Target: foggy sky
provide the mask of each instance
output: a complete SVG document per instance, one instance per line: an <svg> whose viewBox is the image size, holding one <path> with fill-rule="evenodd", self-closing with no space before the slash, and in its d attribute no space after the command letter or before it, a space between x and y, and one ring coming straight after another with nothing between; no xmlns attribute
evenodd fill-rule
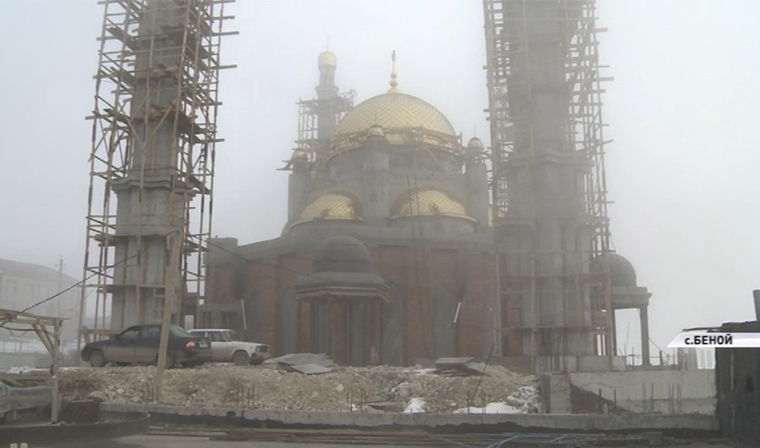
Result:
<svg viewBox="0 0 760 448"><path fill-rule="evenodd" d="M606 86L603 111L607 140L607 171L613 248L634 262L640 283L651 291L650 326L654 343L663 348L682 328L753 319L751 289L760 288L760 178L760 1L698 0L643 1L598 0L598 26L610 29L599 36L601 64L611 66L602 73L616 79ZM213 234L238 237L242 244L278 237L286 218L287 172L276 171L290 155L297 128L297 101L314 97L318 78L316 56L328 46L338 56L337 82L342 91L355 88L358 102L388 90L391 51L396 49L400 90L426 100L444 112L466 141L474 134L487 142L485 56L481 2L477 0L330 1L240 0L229 9L237 18L230 26L241 34L224 40L221 62L239 66L222 74L219 131L225 142L217 146L217 169ZM98 42L103 12L95 1L41 1L13 0L4 2L0 22L0 125L3 133L0 149L0 257L52 266L61 254L67 274L80 279L84 249L86 200L92 123L83 119L93 110ZM623 318L618 331L618 343L638 348L638 321Z"/></svg>

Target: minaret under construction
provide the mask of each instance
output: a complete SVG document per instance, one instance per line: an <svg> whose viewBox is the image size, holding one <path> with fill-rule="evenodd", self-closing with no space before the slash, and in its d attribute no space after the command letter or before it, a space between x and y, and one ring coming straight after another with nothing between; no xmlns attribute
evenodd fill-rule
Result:
<svg viewBox="0 0 760 448"><path fill-rule="evenodd" d="M174 321L183 324L186 317L195 317L203 279L202 256L210 230L216 131L216 110L218 106L219 47L222 31L224 3L195 0L176 2L168 0L124 1L105 0L95 101L90 193L88 205L85 282L96 290L96 329L83 330L84 334L119 330L134 324L160 321L168 298L171 302Z"/></svg>
<svg viewBox="0 0 760 448"><path fill-rule="evenodd" d="M594 0L484 0L493 173L493 198L498 258L501 333L499 338L504 356L529 358L532 371L598 370L608 359L607 369L614 363L614 309L619 308L643 308L645 312L649 294L634 284L617 284L622 258L610 252L604 161L604 144L601 108L602 79L599 74Z"/></svg>

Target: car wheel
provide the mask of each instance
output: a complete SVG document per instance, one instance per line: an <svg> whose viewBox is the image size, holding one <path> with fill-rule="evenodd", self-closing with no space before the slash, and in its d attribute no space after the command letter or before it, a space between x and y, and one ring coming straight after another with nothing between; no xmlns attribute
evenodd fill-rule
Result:
<svg viewBox="0 0 760 448"><path fill-rule="evenodd" d="M233 357L233 361L235 365L240 366L244 366L249 364L250 362L250 358L247 352L243 351L238 351L234 353Z"/></svg>
<svg viewBox="0 0 760 448"><path fill-rule="evenodd" d="M89 362L92 367L102 367L106 364L106 360L104 354L99 350L95 350L89 354Z"/></svg>

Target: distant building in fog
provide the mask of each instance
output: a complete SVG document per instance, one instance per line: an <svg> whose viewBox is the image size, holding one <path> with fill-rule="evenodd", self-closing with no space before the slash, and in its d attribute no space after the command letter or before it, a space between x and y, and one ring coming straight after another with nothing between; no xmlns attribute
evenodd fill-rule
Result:
<svg viewBox="0 0 760 448"><path fill-rule="evenodd" d="M77 280L50 267L4 259L0 259L0 308L21 311L77 283ZM54 299L28 310L29 313L45 316L59 316L69 320L63 322L64 340L75 338L78 318L78 307L80 295L80 287L75 287L58 297ZM6 336L0 333L0 337Z"/></svg>

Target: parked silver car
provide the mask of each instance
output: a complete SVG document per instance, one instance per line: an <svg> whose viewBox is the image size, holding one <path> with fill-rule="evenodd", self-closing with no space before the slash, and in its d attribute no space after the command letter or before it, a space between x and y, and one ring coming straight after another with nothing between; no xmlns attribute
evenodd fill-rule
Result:
<svg viewBox="0 0 760 448"><path fill-rule="evenodd" d="M247 365L251 364L258 365L262 364L270 355L268 345L260 343L248 342L242 341L233 330L227 329L194 329L189 332L196 337L207 338L211 341L211 362L233 362L237 365Z"/></svg>

